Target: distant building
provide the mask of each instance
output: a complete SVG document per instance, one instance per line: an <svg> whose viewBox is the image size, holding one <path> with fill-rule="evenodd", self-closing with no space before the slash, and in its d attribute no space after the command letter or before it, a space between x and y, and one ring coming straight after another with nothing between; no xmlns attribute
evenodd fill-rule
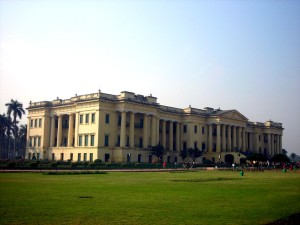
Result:
<svg viewBox="0 0 300 225"><path fill-rule="evenodd" d="M75 161L91 161L98 159L107 162L152 162L156 157L151 154L151 147L161 143L167 151L163 161L172 162L181 162L180 151L186 148L198 148L206 153L200 160L204 158L216 162L238 163L245 158L245 152L253 152L260 153L270 156L282 153L282 139L283 131L282 124L269 121L265 123L251 122L243 115L236 110L223 110L206 107L202 110L190 107L182 109L165 106L159 104L156 97L138 95L125 91L117 95L106 94L99 91L98 93L77 96L64 100L57 98L56 100L30 103L28 110L28 144L26 152L26 159L70 160Z"/></svg>

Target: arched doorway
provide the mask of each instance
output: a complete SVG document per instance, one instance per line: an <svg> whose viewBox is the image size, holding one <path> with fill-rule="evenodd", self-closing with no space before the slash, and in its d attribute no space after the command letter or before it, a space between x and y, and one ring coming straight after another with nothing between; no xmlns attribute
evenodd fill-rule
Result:
<svg viewBox="0 0 300 225"><path fill-rule="evenodd" d="M225 155L225 163L228 164L232 164L234 161L234 156L230 154L226 154L228 155Z"/></svg>

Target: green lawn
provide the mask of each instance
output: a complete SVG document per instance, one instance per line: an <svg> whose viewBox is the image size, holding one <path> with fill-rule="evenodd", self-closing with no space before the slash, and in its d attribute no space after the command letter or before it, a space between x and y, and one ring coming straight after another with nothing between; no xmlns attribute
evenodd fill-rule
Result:
<svg viewBox="0 0 300 225"><path fill-rule="evenodd" d="M44 175L40 173L0 173L0 224L106 224L187 224L264 224L300 211L300 173L290 172L285 174L280 172L246 173L244 177L240 177L238 172L212 171L201 171L197 172L141 172L110 172L106 174L80 175Z"/></svg>

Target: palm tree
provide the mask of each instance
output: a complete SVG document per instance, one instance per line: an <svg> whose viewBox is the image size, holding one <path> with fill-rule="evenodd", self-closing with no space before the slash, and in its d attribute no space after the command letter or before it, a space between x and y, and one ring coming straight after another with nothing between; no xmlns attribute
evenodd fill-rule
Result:
<svg viewBox="0 0 300 225"><path fill-rule="evenodd" d="M0 115L0 148L0 156L1 158L5 158L8 157L8 149L10 148L11 132L12 128L12 124L11 117L4 114Z"/></svg>
<svg viewBox="0 0 300 225"><path fill-rule="evenodd" d="M25 110L23 108L23 104L19 102L16 100L11 99L11 101L10 102L5 104L8 108L7 113L9 117L12 113L13 115L13 123L14 127L13 131L14 137L14 144L13 159L15 156L16 147L17 129L17 122L18 124L17 118L18 116L21 120L23 114L25 114Z"/></svg>
<svg viewBox="0 0 300 225"><path fill-rule="evenodd" d="M20 144L21 150L21 155L23 159L24 157L24 155L26 147L27 130L27 125L21 125L19 131Z"/></svg>

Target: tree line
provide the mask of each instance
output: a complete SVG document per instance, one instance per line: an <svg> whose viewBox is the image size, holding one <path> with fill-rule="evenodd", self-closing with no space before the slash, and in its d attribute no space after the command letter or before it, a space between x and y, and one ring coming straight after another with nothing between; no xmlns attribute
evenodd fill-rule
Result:
<svg viewBox="0 0 300 225"><path fill-rule="evenodd" d="M4 105L7 107L7 112L0 114L0 158L3 159L17 159L15 158L23 159L25 155L26 148L27 130L27 125L19 124L20 120L21 120L23 115L25 115L25 111L22 104L16 100L10 99L12 100Z"/></svg>

